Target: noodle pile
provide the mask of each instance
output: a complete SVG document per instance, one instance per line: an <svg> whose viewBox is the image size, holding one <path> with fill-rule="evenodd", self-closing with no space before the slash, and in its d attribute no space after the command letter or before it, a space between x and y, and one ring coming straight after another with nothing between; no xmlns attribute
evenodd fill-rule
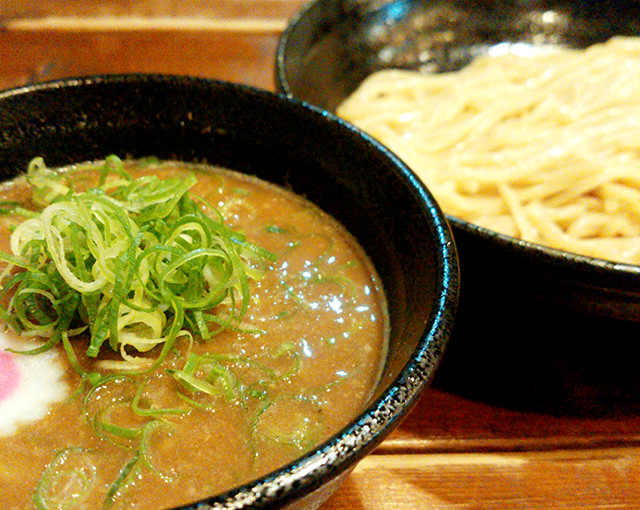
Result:
<svg viewBox="0 0 640 510"><path fill-rule="evenodd" d="M337 114L374 136L402 158L428 186L445 212L461 219L515 237L575 253L640 265L640 38L619 37L583 50L564 50L527 57L510 54L480 57L459 72L425 75L415 71L385 70L371 75L338 109Z"/></svg>

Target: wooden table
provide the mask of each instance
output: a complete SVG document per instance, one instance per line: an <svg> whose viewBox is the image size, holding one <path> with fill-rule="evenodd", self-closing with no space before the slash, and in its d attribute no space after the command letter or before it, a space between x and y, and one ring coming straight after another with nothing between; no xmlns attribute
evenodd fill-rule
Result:
<svg viewBox="0 0 640 510"><path fill-rule="evenodd" d="M602 387L576 379L581 371L565 374L571 386L571 398L580 400L583 406L567 405L562 389L551 391L534 405L496 397L496 389L511 385L517 371L507 372L493 385L483 384L481 371L476 382L458 383L462 348L445 358L441 374L403 424L371 455L363 460L322 509L357 509L542 508L640 508L640 419L634 391L625 397L629 406L600 405L594 410L587 403ZM176 0L152 1L141 5L123 0L100 2L90 0L36 1L5 0L0 8L0 87L5 88L49 79L90 73L139 72L176 73L218 78L274 89L274 57L277 40L289 17L302 5L302 0L243 0L195 1L186 6ZM490 376L500 378L493 366Z"/></svg>

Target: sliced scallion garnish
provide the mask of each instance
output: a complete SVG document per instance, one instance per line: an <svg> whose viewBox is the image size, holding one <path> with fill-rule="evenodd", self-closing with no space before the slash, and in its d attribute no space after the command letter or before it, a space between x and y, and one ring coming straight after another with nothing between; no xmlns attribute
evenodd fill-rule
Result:
<svg viewBox="0 0 640 510"><path fill-rule="evenodd" d="M160 345L171 346L180 334L193 334L206 339L222 328L239 326L249 304L249 279L260 279L262 261L274 258L269 252L248 242L244 236L226 226L219 213L204 200L191 198L188 192L197 181L193 174L163 180L152 174L133 180L117 157L111 155L100 168L100 178L97 187L76 192L68 175L49 169L41 158L33 159L26 176L35 201L43 207L16 227L11 238L12 254L0 254L13 270L4 272L0 296L11 296L7 307L0 310L0 314L15 331L47 338L44 350L59 343L63 334L81 333L86 326L89 339L85 354L96 358L107 343L113 351L122 353L124 362L114 366L142 371L157 367L170 349L161 349L160 357L154 360L128 354L128 348L144 354Z"/></svg>
<svg viewBox="0 0 640 510"><path fill-rule="evenodd" d="M59 450L47 467L39 482L34 495L34 505L39 510L45 510L58 509L69 510L82 507L96 485L97 475L95 464L92 459L92 452L84 448L72 447Z"/></svg>

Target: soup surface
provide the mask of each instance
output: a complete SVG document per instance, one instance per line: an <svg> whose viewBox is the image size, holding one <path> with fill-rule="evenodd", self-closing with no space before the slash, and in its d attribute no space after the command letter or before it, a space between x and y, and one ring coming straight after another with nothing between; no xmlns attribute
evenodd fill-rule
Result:
<svg viewBox="0 0 640 510"><path fill-rule="evenodd" d="M198 208L217 221L216 209L233 232L233 243L247 242L247 256L248 298L228 292L212 309L218 319L207 323L208 339L196 333L201 324L193 324L208 313L191 315L169 349L164 343L127 343L123 328L117 345L112 330L96 353L89 351L89 331L73 331L42 354L14 353L45 343L24 330L21 336L10 328L0 339L0 369L15 376L0 378L0 409L19 409L18 401L26 403L13 422L0 421L0 506L4 509L49 508L169 508L210 496L267 473L295 459L344 427L365 405L377 383L386 354L388 323L382 288L374 269L357 243L337 222L307 201L277 186L221 169L178 162L128 161L117 172L126 171L135 180L151 176L186 181L191 174L198 178L188 195L200 197ZM2 186L1 198L30 210L38 209L37 202L24 176ZM100 163L60 170L74 186L90 189L98 183ZM0 233L1 250L11 252L10 229L25 218L6 214ZM32 395L41 398L46 387L56 388L40 413L30 413ZM176 246L188 245L199 235L197 226L173 236ZM50 371L25 363L45 355ZM160 327L163 339L176 321L176 314ZM135 323L137 330L157 328L151 319ZM177 276L168 272L164 284L171 285ZM174 299L186 302L190 287ZM167 260L173 252L164 247L159 250ZM243 309L237 321L229 311ZM135 241L144 244L144 232ZM143 315L153 310L136 310Z"/></svg>

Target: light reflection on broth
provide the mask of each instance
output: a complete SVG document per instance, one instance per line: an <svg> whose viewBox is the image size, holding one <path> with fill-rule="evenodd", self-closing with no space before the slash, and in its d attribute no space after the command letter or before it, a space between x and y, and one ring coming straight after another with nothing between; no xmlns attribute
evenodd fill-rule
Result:
<svg viewBox="0 0 640 510"><path fill-rule="evenodd" d="M45 420L19 426L18 432L0 438L0 454L6 461L0 471L0 506L5 509L37 508L33 500L69 504L71 508L100 508L109 500L114 508L164 508L189 503L248 481L288 463L341 429L363 409L379 378L386 355L388 320L382 287L371 264L353 238L330 217L305 200L281 188L225 170L170 162L138 166L127 162L126 168L135 178L153 174L164 178L196 172L197 182L191 191L221 211L227 225L256 245L278 255L258 281L251 281L249 305L239 330L228 329L207 341L195 339L191 348L187 337L180 338L159 369L149 374L112 378L91 389L71 366L61 345L53 347L65 371L65 382L75 395L62 403L53 403ZM206 359L212 395L199 393L171 374L186 374L184 366L191 359ZM72 340L79 363L89 371L108 372L101 363L104 345L97 360L85 356L81 337ZM3 187L2 197L30 206L24 181L19 179ZM9 232L5 223L0 234L1 250L9 252ZM113 490L114 482L125 474L128 480ZM170 410L155 416L156 409Z"/></svg>

